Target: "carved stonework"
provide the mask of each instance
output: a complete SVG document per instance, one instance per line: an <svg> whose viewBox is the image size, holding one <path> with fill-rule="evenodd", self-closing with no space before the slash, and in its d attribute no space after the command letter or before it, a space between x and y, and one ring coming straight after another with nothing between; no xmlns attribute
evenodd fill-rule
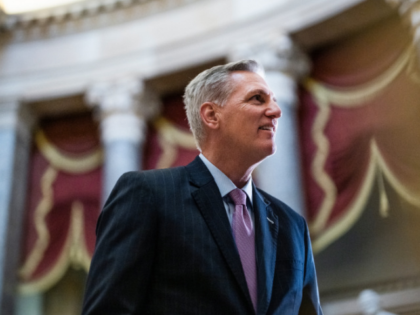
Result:
<svg viewBox="0 0 420 315"><path fill-rule="evenodd" d="M144 86L142 81L130 76L126 76L113 80L99 82L93 85L88 91L86 95L87 103L96 109L101 121L102 138L104 142L109 142L123 140L139 143L144 140L145 121L154 117L160 112L160 104L159 100L155 94Z"/></svg>
<svg viewBox="0 0 420 315"><path fill-rule="evenodd" d="M142 81L132 77L127 76L118 79L99 82L94 84L88 91L86 95L86 99L89 104L94 106L98 106L103 117L110 115L117 112L120 113L124 112L129 113L138 114L138 99L144 88Z"/></svg>
<svg viewBox="0 0 420 315"><path fill-rule="evenodd" d="M86 0L84 1L53 8L19 14L7 15L3 13L0 17L0 26L4 31L12 33L14 40L19 41L36 40L42 38L46 38L65 35L99 28L114 25L158 13L200 0Z"/></svg>

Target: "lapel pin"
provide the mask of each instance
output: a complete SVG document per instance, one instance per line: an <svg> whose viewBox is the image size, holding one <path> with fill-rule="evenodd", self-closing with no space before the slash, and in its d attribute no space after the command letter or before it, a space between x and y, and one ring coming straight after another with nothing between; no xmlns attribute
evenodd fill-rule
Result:
<svg viewBox="0 0 420 315"><path fill-rule="evenodd" d="M272 224L274 224L274 220L273 222L271 219L267 217L267 220Z"/></svg>

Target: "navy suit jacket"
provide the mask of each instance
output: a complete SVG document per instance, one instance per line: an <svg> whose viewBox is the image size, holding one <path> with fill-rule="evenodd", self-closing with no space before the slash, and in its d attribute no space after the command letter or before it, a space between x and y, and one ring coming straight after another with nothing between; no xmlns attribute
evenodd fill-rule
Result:
<svg viewBox="0 0 420 315"><path fill-rule="evenodd" d="M192 163L185 167L129 173L123 175L116 185L106 203L97 224L97 242L87 282L83 311L83 315L180 314L255 314L239 257L221 196L213 177L198 156ZM258 288L258 314L301 315L322 314L319 302L315 269L308 232L305 220L282 202L253 186L253 207L255 214L255 222Z"/></svg>

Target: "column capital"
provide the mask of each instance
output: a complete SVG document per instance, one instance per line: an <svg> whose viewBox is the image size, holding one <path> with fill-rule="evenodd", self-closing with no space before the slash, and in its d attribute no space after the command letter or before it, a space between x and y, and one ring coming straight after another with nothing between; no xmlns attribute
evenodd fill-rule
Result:
<svg viewBox="0 0 420 315"><path fill-rule="evenodd" d="M241 43L235 46L231 51L229 55L229 60L253 59L259 62L264 68L266 72L270 72L274 71L281 72L291 77L295 80L298 80L307 75L310 69L310 62L306 55L293 41L288 34L275 34L263 41L256 43Z"/></svg>
<svg viewBox="0 0 420 315"><path fill-rule="evenodd" d="M87 102L90 106L98 108L102 116L106 116L115 113L131 113L138 114L138 99L144 89L144 85L142 81L134 77L127 76L114 79L105 80L96 82L90 86L85 97Z"/></svg>
<svg viewBox="0 0 420 315"><path fill-rule="evenodd" d="M86 100L89 105L97 109L101 123L102 137L104 142L108 143L114 141L124 140L138 143L144 140L144 135L145 121L154 117L160 110L161 105L158 96L146 86L143 81L135 77L129 76L125 76L117 78L94 83L88 90L86 94Z"/></svg>

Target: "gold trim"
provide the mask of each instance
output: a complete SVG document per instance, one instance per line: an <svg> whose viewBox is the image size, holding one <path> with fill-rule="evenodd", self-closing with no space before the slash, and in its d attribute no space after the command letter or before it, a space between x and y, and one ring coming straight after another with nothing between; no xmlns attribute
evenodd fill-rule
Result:
<svg viewBox="0 0 420 315"><path fill-rule="evenodd" d="M336 188L334 183L324 168L329 152L329 141L324 132L330 116L331 106L340 107L346 107L363 106L363 103L371 99L381 93L383 89L397 77L403 69L408 67L414 49L410 45L391 67L378 77L362 85L350 88L340 88L324 85L312 79L308 79L305 83L306 88L314 96L314 100L318 108L318 112L315 118L312 130L312 137L316 147L315 155L311 165L311 170L312 176L315 181L323 191L325 196L313 221L310 225L310 229L315 238L323 231L330 215L336 200Z"/></svg>
<svg viewBox="0 0 420 315"><path fill-rule="evenodd" d="M71 156L62 152L48 140L46 136L40 128L36 133L35 138L35 142L42 155L48 160L50 164L58 170L64 171L70 173L84 173L93 170L101 165L103 160L103 154L102 149L98 148L93 151L89 153L78 156Z"/></svg>
<svg viewBox="0 0 420 315"><path fill-rule="evenodd" d="M172 166L177 157L178 152L177 147L192 150L197 148L193 135L189 132L186 132L178 128L173 124L166 119L161 117L156 121L155 121L154 125L158 133L158 138L159 144L162 150L162 153L156 165L157 169L166 168Z"/></svg>
<svg viewBox="0 0 420 315"><path fill-rule="evenodd" d="M72 205L71 228L72 242L71 246L69 250L69 258L72 265L74 269L83 268L87 273L90 266L91 258L87 250L85 242L84 217L84 209L83 205L79 200L75 200Z"/></svg>
<svg viewBox="0 0 420 315"><path fill-rule="evenodd" d="M58 259L55 264L48 273L41 278L37 280L20 284L18 288L18 292L23 295L27 295L44 292L52 287L63 277L67 270L69 265L68 253L71 245L71 238L68 233L65 243Z"/></svg>
<svg viewBox="0 0 420 315"><path fill-rule="evenodd" d="M377 173L377 178L379 194L379 212L382 217L385 218L389 216L389 202L385 187L385 185L382 171L379 170Z"/></svg>
<svg viewBox="0 0 420 315"><path fill-rule="evenodd" d="M172 145L181 147L181 148L193 150L191 149L197 149L195 141L193 135L189 132L184 131L178 128L173 124L166 119L161 116L154 124L158 132L166 141Z"/></svg>
<svg viewBox="0 0 420 315"><path fill-rule="evenodd" d="M381 93L383 89L389 85L402 71L410 66L411 57L414 52L411 46L402 53L402 55L387 70L376 78L364 84L348 88L342 88L326 85L312 79L308 79L305 85L309 91L313 92L317 97L322 99L333 107L347 107L364 106L364 103Z"/></svg>
<svg viewBox="0 0 420 315"><path fill-rule="evenodd" d="M159 134L158 137L158 141L162 151L161 155L158 160L156 166L157 169L168 168L172 166L177 157L178 151L176 147L170 143L166 141L166 140L163 136Z"/></svg>
<svg viewBox="0 0 420 315"><path fill-rule="evenodd" d="M35 227L38 237L32 250L19 272L20 276L24 279L28 279L37 268L43 257L45 251L48 246L50 239L50 235L45 219L48 214L51 210L53 205L53 196L54 194L52 186L57 176L57 170L50 166L49 166L44 173L41 179L41 184L42 198L38 204L34 212L34 221Z"/></svg>
<svg viewBox="0 0 420 315"><path fill-rule="evenodd" d="M327 228L324 232L314 239L312 244L314 253L318 253L347 232L359 218L369 197L378 167L375 161L375 155L371 147L371 155L365 177L359 190L352 202L344 212L343 216L333 223L331 227ZM373 139L371 143L374 143Z"/></svg>
<svg viewBox="0 0 420 315"><path fill-rule="evenodd" d="M87 272L89 269L91 258L86 248L84 236L84 218L83 213L84 211L83 204L77 200L72 203L70 224L65 243L57 261L50 271L40 279L27 283L20 284L18 289L20 294L32 294L46 291L55 285L64 275L70 265L75 269L82 268Z"/></svg>
<svg viewBox="0 0 420 315"><path fill-rule="evenodd" d="M402 198L404 198L406 201L415 206L420 207L420 194L411 191L401 183L389 168L386 163L376 144L375 144L374 148L377 158L377 162L386 179Z"/></svg>
<svg viewBox="0 0 420 315"><path fill-rule="evenodd" d="M318 253L347 232L354 224L358 219L363 211L372 188L375 181L375 174L379 181L380 205L380 213L382 217L388 216L389 208L389 203L384 184L383 175L400 196L413 205L420 206L420 195L409 192L399 180L395 177L386 164L375 140L372 138L370 148L371 156L366 174L360 190L356 194L351 205L347 209L344 213L343 217L338 220L331 226L314 239L313 244L313 249L314 253Z"/></svg>
<svg viewBox="0 0 420 315"><path fill-rule="evenodd" d="M321 232L325 226L335 203L337 194L336 187L334 183L324 168L329 152L329 142L323 131L329 119L331 110L327 99L323 98L323 94L315 93L316 103L318 107L318 114L315 119L312 129L312 137L317 149L311 167L312 176L314 180L324 192L325 196L320 206L316 217L310 225L311 232L315 235Z"/></svg>

